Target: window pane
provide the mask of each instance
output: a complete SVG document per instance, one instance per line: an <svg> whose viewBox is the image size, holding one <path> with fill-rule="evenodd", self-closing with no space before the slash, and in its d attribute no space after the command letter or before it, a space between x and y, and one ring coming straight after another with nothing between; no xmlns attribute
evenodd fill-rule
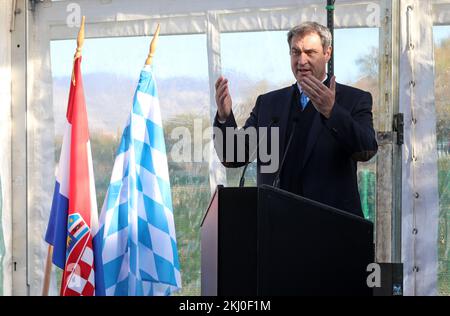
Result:
<svg viewBox="0 0 450 316"><path fill-rule="evenodd" d="M379 60L378 56L379 46L379 28L359 28L357 29L339 29L334 32L335 66L336 81L345 84L370 92L373 99L373 106L374 126L376 129L376 123L379 118L378 114L379 100L379 85L378 72ZM376 172L376 155L371 161L363 163L358 163L358 183L363 211L365 218L370 220L375 224L376 200L377 193Z"/></svg>
<svg viewBox="0 0 450 316"><path fill-rule="evenodd" d="M293 84L295 80L290 69L290 64L289 49L286 38L287 31L276 31L272 32L251 32L229 33L221 34L221 57L223 74L229 81L230 92L232 96L233 104L233 111L237 121L238 126L243 126L246 120L254 106L258 95ZM240 178L243 168L227 169L227 180L228 186L238 186ZM248 168L246 172L246 186L256 186L256 163L252 163Z"/></svg>
<svg viewBox="0 0 450 316"><path fill-rule="evenodd" d="M173 146L181 140L170 137L176 128L187 130L190 138L200 137L200 147L204 146L201 132L209 126L209 94L208 73L205 35L160 36L154 62L154 68L164 128L176 230L183 286L181 295L200 295L200 219L208 204L210 195L208 161L201 159L195 162L190 142L186 152L187 160L179 161ZM117 148L130 110L140 71L148 54L150 37L87 39L84 44L82 68L88 116L99 212L100 212L110 179ZM54 161L58 162L64 123L72 64L72 58L76 45L74 40L52 41L51 46L54 109L57 150ZM194 126L199 127L198 135L194 135Z"/></svg>
<svg viewBox="0 0 450 316"><path fill-rule="evenodd" d="M439 220L438 253L438 290L440 295L450 295L450 192L450 83L450 58L448 54L450 47L450 26L433 26L435 61L435 100L437 119L437 138L438 160L438 173L439 207L440 205Z"/></svg>
<svg viewBox="0 0 450 316"><path fill-rule="evenodd" d="M239 126L243 125L254 105L258 95L277 89L292 85L295 81L290 65L289 47L287 41L287 31L272 31L270 32L246 32L221 34L221 55L223 75L229 79L233 103L233 109ZM338 82L356 87L371 92L374 103L374 122L377 118L378 92L378 48L379 36L377 28L362 28L358 29L340 29L335 31L335 73ZM371 162L359 164L358 175L362 203L365 216L373 221L375 217L376 192L376 159L374 158ZM238 186L243 167L238 169L227 169L227 180L229 186ZM246 171L246 185L256 185L256 167L254 162ZM359 45L354 45L355 41Z"/></svg>

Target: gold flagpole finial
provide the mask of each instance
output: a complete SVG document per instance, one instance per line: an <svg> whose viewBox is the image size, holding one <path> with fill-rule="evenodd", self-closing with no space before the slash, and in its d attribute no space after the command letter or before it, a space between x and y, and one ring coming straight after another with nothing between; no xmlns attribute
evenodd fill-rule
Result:
<svg viewBox="0 0 450 316"><path fill-rule="evenodd" d="M82 19L80 27L78 34L77 41L77 45L76 52L74 56L74 66L75 64L76 59L81 57L82 48L84 43L85 31L85 16L82 16ZM76 84L75 78L75 74L74 72L75 68L73 66L72 77L72 82L75 87Z"/></svg>
<svg viewBox="0 0 450 316"><path fill-rule="evenodd" d="M85 16L83 16L82 19L81 23L80 28L77 39L77 47L76 52L74 57L77 58L81 56L82 48L84 43L85 31Z"/></svg>
<svg viewBox="0 0 450 316"><path fill-rule="evenodd" d="M158 39L160 30L160 25L158 22L157 27L157 28L152 39L150 46L149 53L146 60L145 65L151 65L154 54L155 53Z"/></svg>

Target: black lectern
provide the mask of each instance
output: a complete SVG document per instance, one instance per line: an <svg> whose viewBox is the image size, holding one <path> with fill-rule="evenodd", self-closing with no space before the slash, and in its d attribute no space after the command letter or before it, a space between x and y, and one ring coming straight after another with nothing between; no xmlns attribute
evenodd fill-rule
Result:
<svg viewBox="0 0 450 316"><path fill-rule="evenodd" d="M368 288L366 282L368 265L374 262L373 227L372 223L351 214L279 189L264 185L260 187L232 188L218 187L212 198L201 225L201 295L225 295L230 296L253 295L372 295L372 289Z"/></svg>

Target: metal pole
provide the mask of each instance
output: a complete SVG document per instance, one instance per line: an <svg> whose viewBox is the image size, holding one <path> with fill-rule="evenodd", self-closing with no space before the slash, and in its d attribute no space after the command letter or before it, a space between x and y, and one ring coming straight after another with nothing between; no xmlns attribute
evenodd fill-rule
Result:
<svg viewBox="0 0 450 316"><path fill-rule="evenodd" d="M335 5L335 0L327 0L327 4L326 8L327 12L327 26L331 33L333 41L334 43L334 12L335 8L334 3ZM333 48L331 55L331 57L328 63L328 74L331 76L335 75L334 74L334 50ZM332 46L334 46L333 44L332 42Z"/></svg>
<svg viewBox="0 0 450 316"><path fill-rule="evenodd" d="M28 0L17 0L16 3L14 31L11 34L11 70L12 79L11 92L12 98L11 117L12 121L11 136L11 154L12 158L11 169L11 189L13 193L12 198L12 295L17 295L22 296L29 295L29 281L28 234L29 230L28 223L29 218L28 209L28 159L27 98L27 79L28 33L27 28L28 4Z"/></svg>

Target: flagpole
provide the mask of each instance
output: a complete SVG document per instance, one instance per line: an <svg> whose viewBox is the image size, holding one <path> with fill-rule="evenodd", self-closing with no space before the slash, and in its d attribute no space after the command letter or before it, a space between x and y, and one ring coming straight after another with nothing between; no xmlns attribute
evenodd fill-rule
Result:
<svg viewBox="0 0 450 316"><path fill-rule="evenodd" d="M49 245L48 248L47 258L46 260L45 271L43 288L42 292L42 296L48 296L50 280L51 276L52 264L53 245Z"/></svg>
<svg viewBox="0 0 450 316"><path fill-rule="evenodd" d="M42 296L48 296L50 282L51 276L52 266L53 246L49 244L48 249L45 270L43 285ZM76 51L74 57L74 63L77 58L81 57L82 48L84 43L85 16L83 16L77 38L77 46ZM72 79L74 85L75 83L74 72L72 72Z"/></svg>
<svg viewBox="0 0 450 316"><path fill-rule="evenodd" d="M152 39L150 46L149 53L146 60L145 65L151 65L154 54L155 53L158 39L160 30L160 25L158 22L157 27L157 28Z"/></svg>

